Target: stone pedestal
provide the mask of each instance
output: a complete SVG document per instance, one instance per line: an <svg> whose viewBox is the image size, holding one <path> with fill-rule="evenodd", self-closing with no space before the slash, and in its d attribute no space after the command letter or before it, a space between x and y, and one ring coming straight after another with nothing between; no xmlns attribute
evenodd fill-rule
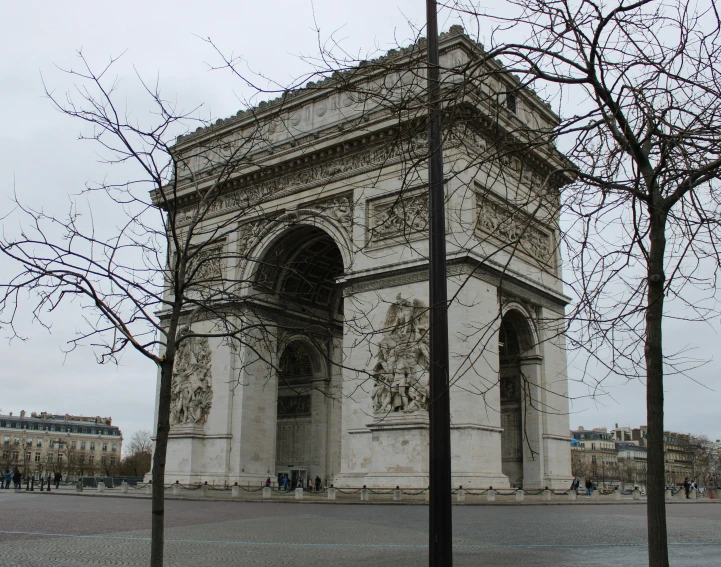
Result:
<svg viewBox="0 0 721 567"><path fill-rule="evenodd" d="M126 494L128 493L128 485L127 481L122 481L121 484L120 489L121 493Z"/></svg>
<svg viewBox="0 0 721 567"><path fill-rule="evenodd" d="M633 500L640 500L641 498L640 490L637 487L634 488L633 496Z"/></svg>
<svg viewBox="0 0 721 567"><path fill-rule="evenodd" d="M272 496L272 491L271 487L267 486L265 486L262 491L262 495L263 499L270 499Z"/></svg>
<svg viewBox="0 0 721 567"><path fill-rule="evenodd" d="M209 495L209 487L207 483L207 482L201 486L201 496L206 497Z"/></svg>
<svg viewBox="0 0 721 567"><path fill-rule="evenodd" d="M495 489L494 491L491 487L489 489L487 492L487 501L495 501L496 497Z"/></svg>
<svg viewBox="0 0 721 567"><path fill-rule="evenodd" d="M336 494L337 490L335 488L331 487L332 488L329 488L327 492L328 500L336 500Z"/></svg>
<svg viewBox="0 0 721 567"><path fill-rule="evenodd" d="M106 489L105 484L103 481L99 481L97 484L97 491L100 493L104 493Z"/></svg>
<svg viewBox="0 0 721 567"><path fill-rule="evenodd" d="M665 496L666 500L672 500L673 496L672 490L669 488L667 488L665 492Z"/></svg>
<svg viewBox="0 0 721 567"><path fill-rule="evenodd" d="M397 487L393 492L393 500L396 501L401 501L401 490Z"/></svg>
<svg viewBox="0 0 721 567"><path fill-rule="evenodd" d="M465 490L461 487L460 486L457 492L457 502L460 503L465 503L466 497Z"/></svg>
<svg viewBox="0 0 721 567"><path fill-rule="evenodd" d="M369 493L368 489L364 487L364 488L361 489L360 494L360 500L363 501L369 501Z"/></svg>
<svg viewBox="0 0 721 567"><path fill-rule="evenodd" d="M367 426L371 433L372 441L371 448L371 467L362 484L373 487L403 486L413 488L423 488L428 486L429 436L428 414L425 410L407 414L398 412L383 416Z"/></svg>
<svg viewBox="0 0 721 567"><path fill-rule="evenodd" d="M542 496L542 500L545 501L550 501L551 499L551 491L546 487L543 491Z"/></svg>
<svg viewBox="0 0 721 567"><path fill-rule="evenodd" d="M698 493L697 490L692 489L690 492L690 499L693 500L697 500Z"/></svg>
<svg viewBox="0 0 721 567"><path fill-rule="evenodd" d="M239 485L235 484L231 487L231 494L232 498L239 498L241 494L241 489Z"/></svg>
<svg viewBox="0 0 721 567"><path fill-rule="evenodd" d="M615 489L612 495L612 499L615 500L621 500L621 492L619 489Z"/></svg>
<svg viewBox="0 0 721 567"><path fill-rule="evenodd" d="M152 495L152 484L150 483L145 486L145 494L148 495Z"/></svg>
<svg viewBox="0 0 721 567"><path fill-rule="evenodd" d="M82 481L78 480L76 484L76 492L83 492L83 486Z"/></svg>
<svg viewBox="0 0 721 567"><path fill-rule="evenodd" d="M175 482L177 483L173 484L172 490L173 496L179 496L180 494L181 487L179 483Z"/></svg>
<svg viewBox="0 0 721 567"><path fill-rule="evenodd" d="M568 497L570 501L574 501L577 500L577 491L575 490L569 490Z"/></svg>
<svg viewBox="0 0 721 567"><path fill-rule="evenodd" d="M600 495L598 490L594 488L592 491L591 498L593 500L599 500Z"/></svg>
<svg viewBox="0 0 721 567"><path fill-rule="evenodd" d="M522 489L518 489L520 490L517 490L515 496L515 500L520 502L524 500L524 492Z"/></svg>
<svg viewBox="0 0 721 567"><path fill-rule="evenodd" d="M296 488L295 491L295 499L298 500L302 500L304 495L304 493L303 488Z"/></svg>

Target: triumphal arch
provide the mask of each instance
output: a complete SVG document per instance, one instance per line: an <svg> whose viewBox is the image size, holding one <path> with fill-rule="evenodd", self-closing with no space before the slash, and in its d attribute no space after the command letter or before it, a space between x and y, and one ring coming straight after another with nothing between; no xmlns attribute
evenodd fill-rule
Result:
<svg viewBox="0 0 721 567"><path fill-rule="evenodd" d="M233 167L202 223L234 227L213 243L219 261L206 268L243 289L238 309L247 331L242 347L214 337L195 338L179 350L174 378L166 478L183 482L212 481L257 485L280 474L324 480L337 486L420 487L428 486L428 270L424 46L422 41L236 115L178 140L174 152L183 159L177 173L193 179L192 189L173 203L190 203L226 157ZM453 484L468 487L566 487L571 478L566 366L562 320L567 299L562 292L558 222L559 188L567 182L568 165L548 135L557 119L546 103L493 60L482 62L483 49L455 27L440 38L444 83L444 123L450 339ZM216 160L200 161L210 147Z"/></svg>

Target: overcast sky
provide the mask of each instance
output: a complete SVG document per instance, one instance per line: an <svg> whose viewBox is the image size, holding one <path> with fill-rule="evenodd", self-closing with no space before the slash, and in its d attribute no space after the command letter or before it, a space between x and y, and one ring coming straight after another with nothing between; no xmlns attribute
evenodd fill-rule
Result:
<svg viewBox="0 0 721 567"><path fill-rule="evenodd" d="M164 95L188 110L202 103L205 114L223 118L237 112L247 91L227 73L209 70L209 64L219 64L218 56L198 37L211 37L224 52L243 56L249 67L285 84L308 69L298 55L317 53L316 24L325 38L334 30L348 52L372 54L408 42L425 19L423 0L392 2L378 0L246 2L128 1L118 3L76 1L69 3L31 1L4 4L0 67L0 217L10 209L13 190L26 203L62 214L67 208L69 194L77 193L86 183L107 173L88 142L77 141L80 125L56 112L44 96L41 72L47 86L60 94L71 85L57 68L77 65L76 52L80 48L97 65L126 51L117 71L124 84L133 85L133 65L146 80L158 77ZM28 324L23 330L29 341L0 341L0 408L3 413L20 410L110 416L128 440L135 430L152 428L156 374L152 364L129 352L117 367L97 365L91 349L81 349L66 355L66 341L75 335L81 323L71 308L55 316L51 333ZM672 377L667 380L666 429L705 434L714 439L721 438L719 366L714 357L719 345L720 322L715 320L704 326L667 322L664 333L667 344L688 349L697 358L711 361L689 377ZM591 400L583 387L572 382L571 426L637 426L646 422L643 384L608 383L610 395ZM577 361L569 361L569 376L578 378ZM457 21L442 16L440 24L444 30ZM132 86L128 105L133 106ZM139 103L136 112L146 109Z"/></svg>

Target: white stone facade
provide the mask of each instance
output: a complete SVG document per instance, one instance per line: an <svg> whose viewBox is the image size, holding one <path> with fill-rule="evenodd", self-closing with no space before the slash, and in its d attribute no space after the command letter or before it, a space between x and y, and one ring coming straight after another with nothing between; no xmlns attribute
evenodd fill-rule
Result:
<svg viewBox="0 0 721 567"><path fill-rule="evenodd" d="M246 319L248 344L239 351L217 338L190 347L180 372L176 370L166 473L169 482L211 481L257 485L270 476L295 471L337 486L422 487L428 486L427 304L427 197L424 166L414 162L425 153L423 128L403 138L398 118L379 105L370 110L346 89L321 88L304 90L282 106L270 104L180 140L175 150L187 153L207 139L239 139L260 123L268 148L258 150L253 175L241 170L206 223L225 222L245 206L236 232L218 245L242 261L221 263L217 268L233 281L252 282L248 290L259 306ZM567 487L571 478L566 367L563 336L555 331L568 299L562 294L556 210L560 181L546 182L564 159L547 144L516 157L489 151L496 144L485 121L476 117L451 126L444 144L446 191L450 339L453 484L468 487ZM519 90L512 111L500 104L495 126L541 128L554 122L554 115L534 94ZM478 57L478 47L456 29L441 38L442 66L459 67ZM384 71L365 78L374 93L391 83L413 88L414 74ZM495 78L495 88L503 92L512 77ZM463 103L487 113L487 107L471 98Z"/></svg>

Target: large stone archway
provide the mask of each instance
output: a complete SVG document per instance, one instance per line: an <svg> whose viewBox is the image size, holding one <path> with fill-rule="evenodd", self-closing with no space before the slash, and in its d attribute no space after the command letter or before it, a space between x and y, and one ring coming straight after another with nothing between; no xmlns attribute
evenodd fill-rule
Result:
<svg viewBox="0 0 721 567"><path fill-rule="evenodd" d="M198 147L227 139L229 145L264 131L264 144L231 174L203 223L224 255L216 269L233 289L240 289L231 307L243 324L243 344L235 349L211 337L187 367L203 370L203 410L175 414L178 421L191 414L193 426L172 426L167 473L183 482L198 480L261 483L284 467L301 466L335 486L424 487L428 486L428 321L427 177L422 160L427 151L424 123L383 108L369 121L368 107L330 82L268 104L183 139L176 152L191 157ZM488 119L486 106L448 115L464 117L445 132L449 170L459 171L446 181L451 397L453 484L470 488L566 486L571 482L566 364L562 329L551 329L551 321L562 321L568 298L563 295L556 211L539 203L554 203L554 191L570 180L561 176L567 162L548 144L496 160L498 125L525 115L527 123L554 125L556 117L535 94L511 83L500 87L517 93L518 117L509 111ZM445 61L465 65L478 49L461 31L441 37ZM183 218L192 219L192 201L202 194L195 188L182 194ZM412 70L416 64L413 50L392 55ZM490 157L480 168L470 167L486 149ZM378 80L362 72L357 80ZM397 83L380 81L363 88Z"/></svg>

